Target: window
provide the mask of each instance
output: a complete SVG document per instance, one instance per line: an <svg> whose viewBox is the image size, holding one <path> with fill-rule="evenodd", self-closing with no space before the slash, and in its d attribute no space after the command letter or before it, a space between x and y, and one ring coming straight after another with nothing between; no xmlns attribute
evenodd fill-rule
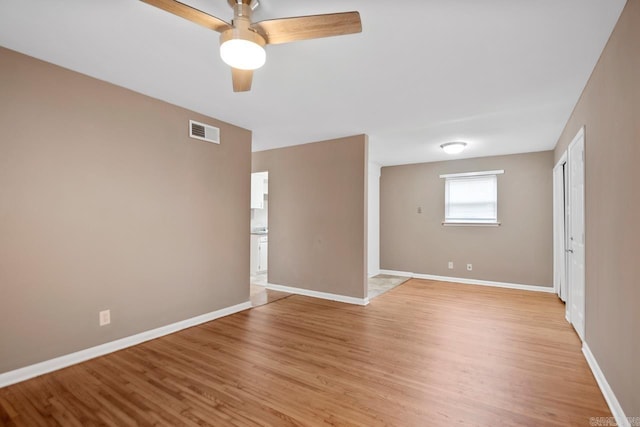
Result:
<svg viewBox="0 0 640 427"><path fill-rule="evenodd" d="M445 179L445 218L443 224L483 225L481 224L499 225L497 217L497 175L505 172L503 170L495 171L465 173L457 174L441 175L440 177Z"/></svg>

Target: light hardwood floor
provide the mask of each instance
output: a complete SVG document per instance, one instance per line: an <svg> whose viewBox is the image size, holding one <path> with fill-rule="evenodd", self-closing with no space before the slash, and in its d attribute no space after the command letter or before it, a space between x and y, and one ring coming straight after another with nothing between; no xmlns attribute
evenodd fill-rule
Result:
<svg viewBox="0 0 640 427"><path fill-rule="evenodd" d="M453 425L496 426L589 425L589 418L611 415L581 352L579 340L564 318L564 307L554 295L413 279L373 300L367 308L296 295L12 386L0 389L0 424L33 426L148 425L194 426L297 425L424 426Z"/></svg>

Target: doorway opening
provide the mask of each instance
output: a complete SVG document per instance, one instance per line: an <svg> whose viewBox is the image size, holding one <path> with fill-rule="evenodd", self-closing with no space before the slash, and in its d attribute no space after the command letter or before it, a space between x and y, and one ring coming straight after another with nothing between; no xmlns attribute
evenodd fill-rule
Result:
<svg viewBox="0 0 640 427"><path fill-rule="evenodd" d="M268 289L268 263L269 217L268 213L269 201L269 176L268 171L252 173L251 178L251 201L250 244L250 299L253 307L263 305L289 295L289 294Z"/></svg>
<svg viewBox="0 0 640 427"><path fill-rule="evenodd" d="M553 173L553 210L554 258L553 268L554 280L554 288L556 293L563 302L567 303L567 259L568 253L566 252L567 230L567 197L566 199L568 178L567 173L567 156L565 152L554 168Z"/></svg>
<svg viewBox="0 0 640 427"><path fill-rule="evenodd" d="M554 169L553 175L554 195L553 207L554 211L554 287L560 298L566 302L566 318L573 326L580 338L584 341L585 331L585 296L586 292L585 273L585 156L585 135L584 127L579 131Z"/></svg>
<svg viewBox="0 0 640 427"><path fill-rule="evenodd" d="M268 282L267 278L268 270L268 171L251 173L251 207L250 240L250 273L251 295L263 292Z"/></svg>

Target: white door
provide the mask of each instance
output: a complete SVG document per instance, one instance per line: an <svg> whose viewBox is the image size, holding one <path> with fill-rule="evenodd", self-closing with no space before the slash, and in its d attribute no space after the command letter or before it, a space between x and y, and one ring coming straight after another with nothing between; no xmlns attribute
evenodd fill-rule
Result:
<svg viewBox="0 0 640 427"><path fill-rule="evenodd" d="M568 238L566 250L568 254L569 318L579 336L584 340L585 324L585 249L584 188L585 164L584 149L585 145L584 134L584 127L568 147L568 167L569 171L568 194Z"/></svg>
<svg viewBox="0 0 640 427"><path fill-rule="evenodd" d="M553 170L553 210L554 256L554 289L562 301L567 301L567 262L566 241L568 240L566 227L567 213L566 182L567 184L566 152Z"/></svg>

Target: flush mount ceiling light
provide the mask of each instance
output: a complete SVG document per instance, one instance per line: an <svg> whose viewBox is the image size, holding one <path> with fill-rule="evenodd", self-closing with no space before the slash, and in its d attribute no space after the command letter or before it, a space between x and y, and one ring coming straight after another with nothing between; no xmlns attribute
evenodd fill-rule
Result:
<svg viewBox="0 0 640 427"><path fill-rule="evenodd" d="M440 146L445 153L450 154L457 154L463 151L466 147L467 143L463 142L448 142L450 143L445 143L440 145Z"/></svg>

